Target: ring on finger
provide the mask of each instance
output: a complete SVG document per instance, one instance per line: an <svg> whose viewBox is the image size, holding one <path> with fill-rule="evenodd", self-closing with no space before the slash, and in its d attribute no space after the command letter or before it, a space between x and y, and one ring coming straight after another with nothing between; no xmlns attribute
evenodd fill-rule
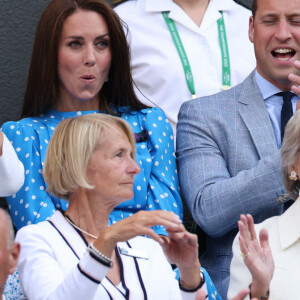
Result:
<svg viewBox="0 0 300 300"><path fill-rule="evenodd" d="M240 253L243 259L244 259L249 256L249 250L247 253L243 253L242 250Z"/></svg>

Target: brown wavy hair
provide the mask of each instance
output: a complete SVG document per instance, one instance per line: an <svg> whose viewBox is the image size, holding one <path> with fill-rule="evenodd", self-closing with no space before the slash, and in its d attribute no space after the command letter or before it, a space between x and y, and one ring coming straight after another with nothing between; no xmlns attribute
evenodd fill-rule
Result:
<svg viewBox="0 0 300 300"><path fill-rule="evenodd" d="M109 74L109 81L105 82L99 93L99 109L115 115L120 115L118 108L121 106L127 106L133 111L139 110L147 107L138 100L133 89L133 82L130 67L130 54L124 31L126 26L108 4L103 0L52 0L43 13L37 27L33 48L26 89L22 108L21 117L37 116L43 113L50 108L54 107L58 98L59 87L58 68L58 49L59 41L63 25L65 20L78 9L97 12L103 17L107 25L110 39L110 47L112 59Z"/></svg>

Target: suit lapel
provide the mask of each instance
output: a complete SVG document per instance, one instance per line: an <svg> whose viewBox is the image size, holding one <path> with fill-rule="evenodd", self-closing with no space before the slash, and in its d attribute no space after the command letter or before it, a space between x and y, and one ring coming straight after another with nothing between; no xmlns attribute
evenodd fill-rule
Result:
<svg viewBox="0 0 300 300"><path fill-rule="evenodd" d="M260 158L265 157L271 155L274 151L278 149L273 129L270 118L263 99L260 92L255 79L255 71L253 71L245 80L241 86L241 92L239 100L238 98L239 111L240 115L248 129Z"/></svg>

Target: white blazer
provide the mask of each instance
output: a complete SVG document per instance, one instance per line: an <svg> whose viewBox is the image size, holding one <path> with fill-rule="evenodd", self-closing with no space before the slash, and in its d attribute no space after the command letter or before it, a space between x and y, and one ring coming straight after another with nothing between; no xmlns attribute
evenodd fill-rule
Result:
<svg viewBox="0 0 300 300"><path fill-rule="evenodd" d="M56 211L49 221L45 221L37 224L26 226L18 231L16 239L21 245L21 251L18 266L20 277L21 288L27 299L34 300L51 299L55 300L62 299L78 300L99 299L104 300L117 299L147 299L151 300L162 299L183 299L188 300L195 299L195 293L188 293L180 290L175 275L165 257L159 244L151 239L143 237L137 237L126 242L118 243L116 252L120 267L122 288L113 284L106 276L109 270L86 251L87 243L80 233L75 230L65 219L60 211ZM124 255L117 249L121 247L133 248L144 251L149 259L140 259Z"/></svg>
<svg viewBox="0 0 300 300"><path fill-rule="evenodd" d="M275 271L270 286L270 295L269 300L281 300L300 299L300 220L300 197L294 203L283 215L270 218L259 224L255 225L255 229L258 237L260 229L265 227L268 231L270 244L272 251L275 264ZM240 253L238 234L233 242L233 257L230 269L230 282L228 294L229 299L235 295L239 291L243 288L248 287L251 282L251 274L244 263Z"/></svg>

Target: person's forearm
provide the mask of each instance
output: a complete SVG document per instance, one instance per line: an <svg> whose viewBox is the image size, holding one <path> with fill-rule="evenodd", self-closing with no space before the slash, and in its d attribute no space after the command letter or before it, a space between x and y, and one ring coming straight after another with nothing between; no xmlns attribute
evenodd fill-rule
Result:
<svg viewBox="0 0 300 300"><path fill-rule="evenodd" d="M250 288L250 293L252 298L263 299L268 299L269 291L269 284L264 284L261 282L256 282L254 279L253 281ZM266 298L263 298L264 297Z"/></svg>
<svg viewBox="0 0 300 300"><path fill-rule="evenodd" d="M177 137L177 149L178 171L183 196L197 224L211 237L222 237L237 228L237 222L241 214L251 212L257 222L274 215L282 213L283 207L275 200L284 193L280 165L280 152L275 143L274 135L271 128L267 128L263 136L254 127L258 124L245 124L242 117L236 110L240 108L235 102L229 101L233 107L226 107L218 97L211 97L200 102L196 101L183 103L178 116ZM235 116L235 125L231 124L227 118L228 115ZM259 126L266 126L265 121L258 119ZM252 106L252 114L257 112Z"/></svg>
<svg viewBox="0 0 300 300"><path fill-rule="evenodd" d="M24 182L24 168L22 163L20 162L14 149L4 134L0 131L0 173L0 179L1 177L0 186L0 196L5 197L9 196L18 192L18 191L22 186Z"/></svg>
<svg viewBox="0 0 300 300"><path fill-rule="evenodd" d="M258 162L257 166L249 170L243 170L233 177L228 177L226 179L224 174L229 171L219 172L209 172L215 174L210 177L205 173L199 175L193 179L189 179L188 184L186 181L188 174L191 174L192 166L196 162L192 162L188 165L185 161L179 168L179 173L181 181L181 185L184 197L187 202L195 220L200 227L209 235L215 237L221 237L237 227L237 222L241 214L251 211L254 217L263 213L266 217L270 217L274 214L274 210L279 210L279 206L275 198L284 192L280 169L280 152L278 151L272 156L263 159ZM279 184L275 186L261 174L272 174L273 181ZM205 161L199 161L198 164L205 164ZM218 222L214 221L218 218Z"/></svg>
<svg viewBox="0 0 300 300"><path fill-rule="evenodd" d="M184 268L178 267L180 274L180 286L185 289L188 290L193 290L200 286L202 280L200 271L201 269L201 267L199 261L194 263L196 264L195 265L188 268Z"/></svg>

